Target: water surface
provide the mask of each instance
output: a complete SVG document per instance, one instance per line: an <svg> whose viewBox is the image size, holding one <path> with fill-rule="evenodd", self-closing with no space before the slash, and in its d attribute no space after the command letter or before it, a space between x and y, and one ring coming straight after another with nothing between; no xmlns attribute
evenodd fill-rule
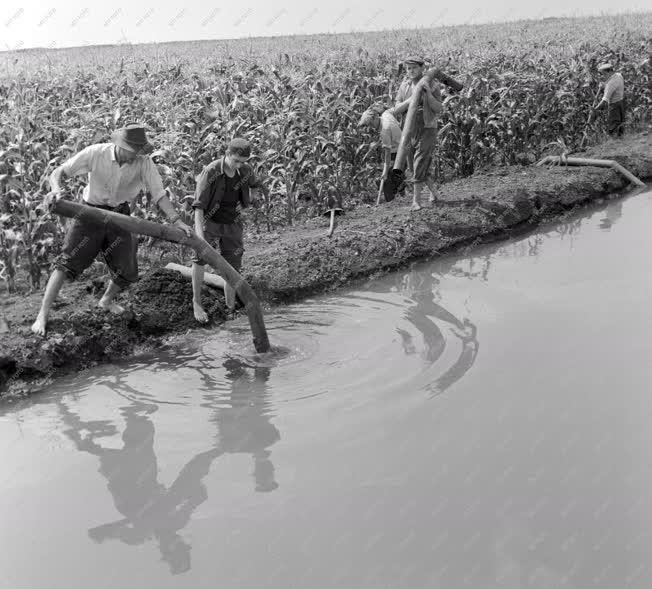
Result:
<svg viewBox="0 0 652 589"><path fill-rule="evenodd" d="M101 367L58 381L28 400L0 406L0 567L6 588L226 587L489 588L651 587L652 381L651 305L652 193L647 192L589 210L529 235L413 267L347 291L279 309L265 317L276 354L254 355L246 321L232 322L210 336L196 334L179 346L122 365Z"/></svg>

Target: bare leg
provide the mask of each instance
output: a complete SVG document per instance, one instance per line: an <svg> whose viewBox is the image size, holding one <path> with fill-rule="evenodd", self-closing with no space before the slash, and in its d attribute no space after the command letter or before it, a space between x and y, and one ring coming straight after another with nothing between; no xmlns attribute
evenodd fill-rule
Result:
<svg viewBox="0 0 652 589"><path fill-rule="evenodd" d="M413 185L413 200L411 210L416 211L422 208L420 200L421 189L423 184L420 181L419 183L415 182Z"/></svg>
<svg viewBox="0 0 652 589"><path fill-rule="evenodd" d="M62 286L65 280L65 273L59 269L55 269L48 281L40 310L35 321L31 327L31 331L38 335L45 335L48 316L52 304L57 297Z"/></svg>
<svg viewBox="0 0 652 589"><path fill-rule="evenodd" d="M225 285L224 288L226 304L229 309L233 311L235 308L235 292L234 288L225 281Z"/></svg>
<svg viewBox="0 0 652 589"><path fill-rule="evenodd" d="M98 303L98 306L103 309L110 311L113 313L119 314L124 312L124 308L112 301L121 290L121 287L112 280L111 279L104 294Z"/></svg>
<svg viewBox="0 0 652 589"><path fill-rule="evenodd" d="M201 323L205 323L208 321L208 317L201 303L201 288L204 277L204 266L199 264L193 263L192 268L192 278L193 300L193 310L195 319Z"/></svg>
<svg viewBox="0 0 652 589"><path fill-rule="evenodd" d="M430 177L426 181L427 186L430 193L429 202L431 205L437 202L440 196L439 192L435 183Z"/></svg>

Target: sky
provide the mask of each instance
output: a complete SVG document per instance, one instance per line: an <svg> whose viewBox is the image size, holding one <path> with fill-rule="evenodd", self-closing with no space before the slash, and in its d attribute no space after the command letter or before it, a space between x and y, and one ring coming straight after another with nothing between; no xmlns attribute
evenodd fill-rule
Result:
<svg viewBox="0 0 652 589"><path fill-rule="evenodd" d="M581 16L645 11L650 9L649 0L625 0L615 3L611 0L553 0L537 3L514 0L491 2L476 0L459 0L436 3L431 0L360 0L354 4L343 0L245 0L227 3L207 3L200 0L127 2L121 0L111 3L91 3L86 0L71 3L58 0L7 0L0 22L0 51L39 47L54 48L103 44L142 43L207 39L227 39L247 37L384 30L495 22L563 16Z"/></svg>

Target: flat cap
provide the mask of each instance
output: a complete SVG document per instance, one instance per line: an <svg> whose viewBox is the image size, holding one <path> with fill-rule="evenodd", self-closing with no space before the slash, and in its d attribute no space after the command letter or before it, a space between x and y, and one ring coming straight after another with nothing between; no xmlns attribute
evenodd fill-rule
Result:
<svg viewBox="0 0 652 589"><path fill-rule="evenodd" d="M247 157L247 158L251 156L251 146L250 142L243 138L233 138L228 144L227 148L229 152L237 155L241 157Z"/></svg>
<svg viewBox="0 0 652 589"><path fill-rule="evenodd" d="M425 60L418 56L412 55L408 57L404 60L405 65L406 64L412 64L419 65L421 66L425 64Z"/></svg>

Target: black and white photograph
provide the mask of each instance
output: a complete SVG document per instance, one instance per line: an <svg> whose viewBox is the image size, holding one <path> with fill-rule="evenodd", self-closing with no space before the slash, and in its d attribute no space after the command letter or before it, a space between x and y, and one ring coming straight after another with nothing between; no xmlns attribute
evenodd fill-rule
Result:
<svg viewBox="0 0 652 589"><path fill-rule="evenodd" d="M643 0L448 2L246 0L241 3L67 3L60 0L7 0L0 21L0 589L649 589L652 585L652 223L652 6Z"/></svg>

